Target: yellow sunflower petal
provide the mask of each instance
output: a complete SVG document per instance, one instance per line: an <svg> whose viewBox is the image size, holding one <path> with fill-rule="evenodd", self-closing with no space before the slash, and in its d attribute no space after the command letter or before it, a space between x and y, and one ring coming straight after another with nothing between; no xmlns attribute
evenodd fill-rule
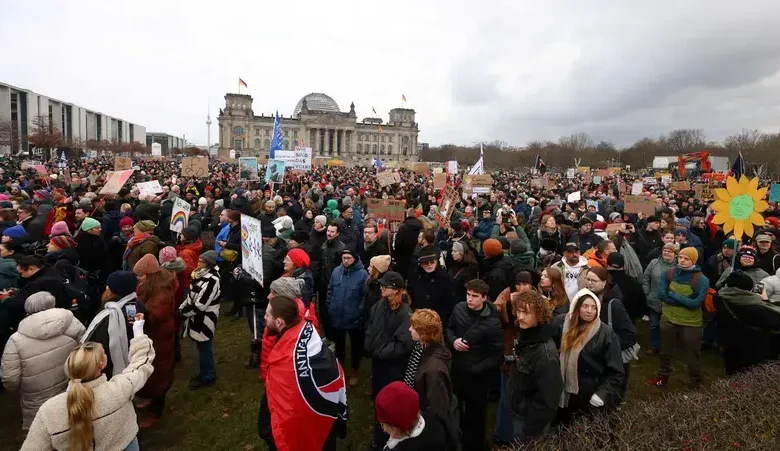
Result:
<svg viewBox="0 0 780 451"><path fill-rule="evenodd" d="M721 200L725 202L729 202L731 198L731 196L726 188L717 188L716 187L715 192L716 199Z"/></svg>
<svg viewBox="0 0 780 451"><path fill-rule="evenodd" d="M726 211L721 211L716 214L713 218L712 221L716 224L723 224L730 218L728 210L724 210Z"/></svg>
<svg viewBox="0 0 780 451"><path fill-rule="evenodd" d="M750 184L750 180L744 175L743 174L740 178L739 183L740 194L744 194L748 192Z"/></svg>
<svg viewBox="0 0 780 451"><path fill-rule="evenodd" d="M727 189L730 197L736 197L741 194L739 190L739 183L732 177L728 177L726 185L726 189Z"/></svg>
<svg viewBox="0 0 780 451"><path fill-rule="evenodd" d="M754 232L754 228L752 223L748 220L743 220L742 223L744 227L744 234L750 237L753 237Z"/></svg>
<svg viewBox="0 0 780 451"><path fill-rule="evenodd" d="M764 187L759 189L754 193L751 193L752 198L753 196L754 201L757 201L765 199L769 188L768 187Z"/></svg>
<svg viewBox="0 0 780 451"><path fill-rule="evenodd" d="M724 233L728 233L732 231L734 229L735 219L729 216L723 224L723 227Z"/></svg>
<svg viewBox="0 0 780 451"><path fill-rule="evenodd" d="M760 213L765 212L768 208L768 204L765 200L760 200L755 203L754 207L754 211Z"/></svg>
<svg viewBox="0 0 780 451"><path fill-rule="evenodd" d="M750 220L752 223L758 226L762 226L765 224L765 220L761 214L755 211L751 213Z"/></svg>
<svg viewBox="0 0 780 451"><path fill-rule="evenodd" d="M729 206L728 202L720 200L716 200L711 204L711 208L716 211L719 212L728 212L729 208Z"/></svg>
<svg viewBox="0 0 780 451"><path fill-rule="evenodd" d="M736 220L734 224L734 235L737 240L738 240L743 236L744 230L744 225L743 227L744 222L740 220Z"/></svg>
<svg viewBox="0 0 780 451"><path fill-rule="evenodd" d="M749 181L749 191L752 192L757 190L758 188L758 184L759 180L757 176Z"/></svg>

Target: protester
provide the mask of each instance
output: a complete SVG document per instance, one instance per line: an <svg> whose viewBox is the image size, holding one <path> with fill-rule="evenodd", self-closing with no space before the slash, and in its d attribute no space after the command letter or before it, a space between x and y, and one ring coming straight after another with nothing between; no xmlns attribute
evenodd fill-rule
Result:
<svg viewBox="0 0 780 451"><path fill-rule="evenodd" d="M452 278L440 264L436 252L430 250L419 255L418 264L409 273L407 289L414 309L428 308L437 312L443 321L448 321L453 308L458 301L454 297L454 286Z"/></svg>
<svg viewBox="0 0 780 451"><path fill-rule="evenodd" d="M382 429L390 437L384 450L403 451L420 451L442 449L447 444L445 428L432 412L428 413L421 411L418 393L401 382L393 382L382 389L376 396L375 407L376 418L380 422Z"/></svg>
<svg viewBox="0 0 780 451"><path fill-rule="evenodd" d="M647 301L650 333L648 354L653 355L658 353L661 345L661 332L660 328L662 312L662 302L659 296L659 285L662 279L676 264L677 248L673 243L668 243L663 245L661 257L651 260L645 270L642 282L642 287Z"/></svg>
<svg viewBox="0 0 780 451"><path fill-rule="evenodd" d="M588 264L588 259L580 255L578 243L565 243L563 255L563 259L549 267L551 270L558 271L563 281L564 287L569 300L571 302L584 284L584 277L587 272Z"/></svg>

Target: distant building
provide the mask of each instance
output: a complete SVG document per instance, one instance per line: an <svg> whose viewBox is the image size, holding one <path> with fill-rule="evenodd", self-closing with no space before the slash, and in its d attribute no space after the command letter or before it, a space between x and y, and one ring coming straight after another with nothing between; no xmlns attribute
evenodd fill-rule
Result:
<svg viewBox="0 0 780 451"><path fill-rule="evenodd" d="M146 146L150 148L153 143L159 143L161 146L162 155L169 155L172 149L183 149L185 146L185 139L163 133L151 132L146 133Z"/></svg>
<svg viewBox="0 0 780 451"><path fill-rule="evenodd" d="M37 117L42 116L48 118L51 127L61 131L64 139L85 142L89 140L105 140L122 143L137 142L146 143L146 130L143 126L70 103L48 97L32 91L0 82L0 154L15 153L22 151L29 151L30 146L26 139ZM15 139L4 138L3 133L8 134L12 133Z"/></svg>
<svg viewBox="0 0 780 451"><path fill-rule="evenodd" d="M366 118L358 122L353 103L348 112L342 112L333 98L321 93L312 93L301 98L295 107L292 116L282 117L281 125L285 149L293 149L296 145L312 147L314 158L339 159L350 165L369 165L372 160L378 158L384 161L418 161L419 153L417 140L419 131L415 116L415 110L403 108L392 109L389 113L389 122L385 123L381 118ZM255 116L252 107L253 99L249 94L225 94L225 108L221 109L218 117L219 131L219 157L227 160L231 149L240 152L240 156L257 156L267 160L269 156L275 118L271 115Z"/></svg>

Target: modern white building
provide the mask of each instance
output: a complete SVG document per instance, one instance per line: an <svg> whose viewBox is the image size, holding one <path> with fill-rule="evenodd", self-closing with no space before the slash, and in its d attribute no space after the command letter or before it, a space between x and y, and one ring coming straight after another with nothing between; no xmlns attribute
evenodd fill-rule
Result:
<svg viewBox="0 0 780 451"><path fill-rule="evenodd" d="M89 140L101 141L105 140L119 143L136 142L146 145L146 128L140 125L77 105L48 97L30 90L0 82L0 154L14 153L30 150L26 138L37 117L41 116L48 117L50 126L60 131L65 141L85 142ZM10 140L9 134L14 136Z"/></svg>

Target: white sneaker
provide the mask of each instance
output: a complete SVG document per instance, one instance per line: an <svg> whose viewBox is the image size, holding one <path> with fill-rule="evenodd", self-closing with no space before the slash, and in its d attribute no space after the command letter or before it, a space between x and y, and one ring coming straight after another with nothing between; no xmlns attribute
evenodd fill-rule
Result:
<svg viewBox="0 0 780 451"><path fill-rule="evenodd" d="M648 315L644 315L642 318L642 321L647 322L649 322L650 319Z"/></svg>

